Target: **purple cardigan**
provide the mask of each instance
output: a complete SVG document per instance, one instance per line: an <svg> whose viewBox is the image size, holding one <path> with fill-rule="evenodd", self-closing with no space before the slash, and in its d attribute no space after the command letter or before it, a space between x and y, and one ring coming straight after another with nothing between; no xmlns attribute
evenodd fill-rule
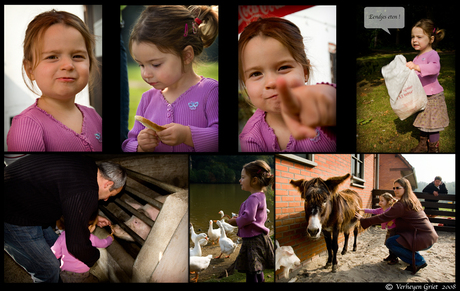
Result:
<svg viewBox="0 0 460 291"><path fill-rule="evenodd" d="M262 109L257 109L253 116L248 120L239 137L240 138L241 150L243 152L281 152L277 138L272 128L268 124L265 119L266 113ZM312 139L296 140L291 136L286 148L283 152L336 152L336 136L331 132L326 132L323 128L317 127L317 136Z"/></svg>
<svg viewBox="0 0 460 291"><path fill-rule="evenodd" d="M416 71L416 73L420 80L427 95L431 95L439 93L443 91L443 87L439 83L437 79L440 71L440 58L438 54L434 49L421 55L416 56L413 61L414 64L419 65L420 69L420 72Z"/></svg>
<svg viewBox="0 0 460 291"><path fill-rule="evenodd" d="M153 88L143 94L137 110L136 114L144 117L154 122L159 125L174 123L190 126L194 148L184 144L175 146L171 146L161 143L155 148L155 152L218 152L218 83L215 79L203 78L195 85L191 87L171 104L165 99L160 91ZM122 146L123 152L136 152L138 144L137 137L140 131L145 128L140 122L136 121L132 129L128 134L128 139L123 142Z"/></svg>
<svg viewBox="0 0 460 291"><path fill-rule="evenodd" d="M67 127L45 111L37 106L38 98L36 102L14 117L7 138L8 151L29 151L40 152L44 151L48 152L55 151L70 152L91 151L102 152L102 119L94 109L74 103L81 112L83 117L82 132L79 134Z"/></svg>
<svg viewBox="0 0 460 291"><path fill-rule="evenodd" d="M237 236L244 238L253 237L263 233L267 235L269 233L269 229L264 225L267 219L267 208L265 194L262 192L257 192L252 194L241 204L236 222L238 227L238 231Z"/></svg>

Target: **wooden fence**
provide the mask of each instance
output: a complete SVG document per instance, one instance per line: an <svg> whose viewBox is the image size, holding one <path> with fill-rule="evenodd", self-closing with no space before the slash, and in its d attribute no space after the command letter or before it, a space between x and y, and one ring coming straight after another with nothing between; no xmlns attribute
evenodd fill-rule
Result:
<svg viewBox="0 0 460 291"><path fill-rule="evenodd" d="M455 205L456 195L441 195L436 196L426 193L418 192L414 192L420 200L422 204L425 208L425 212L429 217L429 219L433 224L436 231L447 231L454 232L456 224L455 215ZM379 208L378 201L379 203L379 195L387 192L394 195L393 190L386 190L374 189L372 192L373 200L372 204L372 208ZM424 200L431 200L437 200L437 202L428 202ZM434 209L426 209L426 207L432 208ZM431 216L437 216L435 217L430 217Z"/></svg>

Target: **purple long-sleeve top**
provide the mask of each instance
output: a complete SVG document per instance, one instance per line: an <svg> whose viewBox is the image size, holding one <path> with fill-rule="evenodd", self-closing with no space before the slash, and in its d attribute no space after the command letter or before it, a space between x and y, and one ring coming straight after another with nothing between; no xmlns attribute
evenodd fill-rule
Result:
<svg viewBox="0 0 460 291"><path fill-rule="evenodd" d="M102 119L94 109L79 104L75 104L82 114L83 120L81 133L76 132L66 126L42 109L38 107L38 98L36 102L14 117L9 131L7 137L7 141L8 151L18 151L49 152L53 151L66 152L94 151L98 152L102 151Z"/></svg>
<svg viewBox="0 0 460 291"><path fill-rule="evenodd" d="M427 95L431 95L439 93L443 91L443 87L439 83L437 78L439 74L440 70L440 58L438 54L434 49L421 55L416 56L412 62L420 67L420 72L416 70L415 71L419 78Z"/></svg>
<svg viewBox="0 0 460 291"><path fill-rule="evenodd" d="M68 271L78 273L85 273L91 269L84 263L76 258L68 251L67 246L65 232L64 230L51 248L52 251L57 259L61 258L61 271ZM96 236L90 233L90 240L93 247L101 248L105 248L109 246L113 242L113 238L110 236L104 239L100 239Z"/></svg>
<svg viewBox="0 0 460 291"><path fill-rule="evenodd" d="M334 133L324 128L317 127L317 136L314 138L308 138L301 140L294 139L292 135L285 149L281 150L276 136L273 129L270 127L266 121L266 112L258 108L255 113L249 118L239 137L242 152L323 152L336 152L336 137Z"/></svg>
<svg viewBox="0 0 460 291"><path fill-rule="evenodd" d="M266 198L264 192L257 192L252 194L241 204L236 222L238 227L238 231L237 236L244 238L253 237L263 233L267 235L269 233L269 229L264 225L267 219L267 211Z"/></svg>
<svg viewBox="0 0 460 291"><path fill-rule="evenodd" d="M364 212L376 215L379 215L387 212L392 208L390 207L389 207L385 210L381 209L383 208L371 209L364 209ZM381 224L381 228L384 229L389 228L387 229L392 229L396 227L395 220L392 220L388 222L384 222Z"/></svg>
<svg viewBox="0 0 460 291"><path fill-rule="evenodd" d="M144 117L159 125L164 125L172 123L176 123L190 127L194 147L183 144L172 146L167 145L161 142L155 149L155 152L218 152L218 83L216 80L202 77L201 80L176 99L173 103L169 103L163 96L161 91L153 88L143 94L137 110L136 114ZM140 122L136 121L133 127L128 134L128 139L123 142L122 146L123 152L136 152L138 144L137 137L140 131L145 128Z"/></svg>

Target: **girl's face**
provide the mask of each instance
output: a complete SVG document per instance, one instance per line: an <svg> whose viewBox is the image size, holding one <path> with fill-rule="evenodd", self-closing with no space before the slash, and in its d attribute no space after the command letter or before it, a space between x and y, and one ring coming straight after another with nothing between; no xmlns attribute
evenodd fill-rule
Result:
<svg viewBox="0 0 460 291"><path fill-rule="evenodd" d="M132 52L135 60L139 65L141 69L141 75L145 82L154 87L155 89L162 90L174 84L180 80L182 76L182 61L179 56L169 53L164 53L159 50L156 45L149 43L140 43L134 42L132 45Z"/></svg>
<svg viewBox="0 0 460 291"><path fill-rule="evenodd" d="M427 51L431 49L431 45L434 41L434 37L428 37L425 33L422 28L418 27L414 27L412 28L411 37L411 44L414 49L421 52L419 53L422 54Z"/></svg>
<svg viewBox="0 0 460 291"><path fill-rule="evenodd" d="M71 98L75 98L75 95L84 89L88 82L90 70L90 62L84 38L78 30L72 27L62 24L54 24L47 29L43 35L41 55L38 56L39 62L36 68L32 70L29 65L27 72L31 80L35 80L43 95L44 96L62 100L66 100Z"/></svg>
<svg viewBox="0 0 460 291"><path fill-rule="evenodd" d="M243 69L245 84L250 99L254 106L262 110L267 112L280 114L280 100L276 88L276 79L281 76L285 78L288 87L293 88L298 87L305 84L307 77L302 65L295 60L285 46L277 40L270 37L256 36L249 41L243 51L242 60Z"/></svg>
<svg viewBox="0 0 460 291"><path fill-rule="evenodd" d="M394 189L395 197L400 200L403 195L405 191L405 190L400 184L396 182L395 184L394 182Z"/></svg>
<svg viewBox="0 0 460 291"><path fill-rule="evenodd" d="M379 203L378 203L381 208L386 209L389 205L388 206L388 201L384 198L381 196L379 198Z"/></svg>
<svg viewBox="0 0 460 291"><path fill-rule="evenodd" d="M254 185L255 183L249 174L248 175L243 167L241 174L241 177L239 181L242 190L251 192L251 193L255 192Z"/></svg>

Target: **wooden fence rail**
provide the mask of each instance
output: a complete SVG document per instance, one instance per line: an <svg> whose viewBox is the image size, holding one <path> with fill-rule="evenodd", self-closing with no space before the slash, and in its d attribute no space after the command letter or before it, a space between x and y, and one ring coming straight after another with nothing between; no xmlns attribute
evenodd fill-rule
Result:
<svg viewBox="0 0 460 291"><path fill-rule="evenodd" d="M455 208L456 195L441 195L435 196L427 193L417 192L413 193L420 199L421 203L425 208L425 212L434 226L437 231L449 231L454 232L456 224L455 215ZM378 201L379 203L379 195L388 192L394 196L394 190L388 190L374 189L372 192L373 199L372 202L372 208L379 208ZM429 202L424 200L435 200L438 202ZM437 216L435 217L429 217L431 216Z"/></svg>

